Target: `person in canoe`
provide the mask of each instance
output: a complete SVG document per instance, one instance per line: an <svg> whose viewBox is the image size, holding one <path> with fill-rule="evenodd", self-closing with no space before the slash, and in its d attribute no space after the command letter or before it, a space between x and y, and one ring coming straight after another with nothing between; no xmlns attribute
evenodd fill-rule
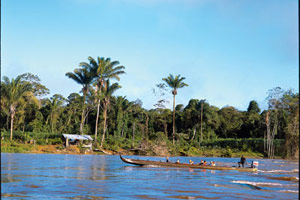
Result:
<svg viewBox="0 0 300 200"><path fill-rule="evenodd" d="M200 163L199 164L199 165L203 165L204 163L204 161L202 159Z"/></svg>
<svg viewBox="0 0 300 200"><path fill-rule="evenodd" d="M240 162L238 162L239 167L241 167L242 166L243 168L246 162L246 158L242 155L241 160L240 158Z"/></svg>
<svg viewBox="0 0 300 200"><path fill-rule="evenodd" d="M206 160L204 160L203 165L206 166L207 164Z"/></svg>
<svg viewBox="0 0 300 200"><path fill-rule="evenodd" d="M166 158L166 162L169 162L169 157L167 156Z"/></svg>
<svg viewBox="0 0 300 200"><path fill-rule="evenodd" d="M195 163L191 160L189 160L190 165L191 164L193 164Z"/></svg>
<svg viewBox="0 0 300 200"><path fill-rule="evenodd" d="M180 163L179 159L177 159L176 163Z"/></svg>

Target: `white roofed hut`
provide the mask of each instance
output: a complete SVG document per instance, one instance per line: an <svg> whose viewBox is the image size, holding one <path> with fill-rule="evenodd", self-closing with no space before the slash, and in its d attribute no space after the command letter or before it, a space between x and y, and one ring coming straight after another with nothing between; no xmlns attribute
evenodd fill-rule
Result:
<svg viewBox="0 0 300 200"><path fill-rule="evenodd" d="M87 145L83 145L83 147L90 148L90 150L92 149L92 145L91 141L93 141L92 137L89 135L81 135L67 134L63 134L63 136L66 140L66 146L67 148L70 144L71 143L75 143L75 145L77 141L88 141L88 144Z"/></svg>

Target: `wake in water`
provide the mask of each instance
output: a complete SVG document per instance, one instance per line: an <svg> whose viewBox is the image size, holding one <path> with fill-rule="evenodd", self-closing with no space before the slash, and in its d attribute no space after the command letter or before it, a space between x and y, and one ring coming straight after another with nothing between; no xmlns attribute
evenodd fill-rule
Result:
<svg viewBox="0 0 300 200"><path fill-rule="evenodd" d="M299 193L299 191L293 190L281 190L278 192L289 193Z"/></svg>
<svg viewBox="0 0 300 200"><path fill-rule="evenodd" d="M267 190L262 188L261 186L270 187L281 187L279 188L286 187L296 187L299 185L297 184L291 185L285 184L275 183L263 182L259 182L241 181L232 181L232 183L235 183L243 185L248 187L254 190L261 190L266 191L270 191L272 190ZM280 190L277 192L286 193L299 193L299 191L297 190Z"/></svg>
<svg viewBox="0 0 300 200"><path fill-rule="evenodd" d="M268 177L267 175L267 178L276 180L291 181L295 182L299 182L299 178L297 177Z"/></svg>
<svg viewBox="0 0 300 200"><path fill-rule="evenodd" d="M284 187L288 187L299 186L296 184L283 184L279 183L263 182L258 182L242 181L232 181L232 183L242 184L246 184L256 186L275 186Z"/></svg>
<svg viewBox="0 0 300 200"><path fill-rule="evenodd" d="M288 170L258 170L258 172L269 173L296 173L300 171L298 169L294 169L290 171Z"/></svg>

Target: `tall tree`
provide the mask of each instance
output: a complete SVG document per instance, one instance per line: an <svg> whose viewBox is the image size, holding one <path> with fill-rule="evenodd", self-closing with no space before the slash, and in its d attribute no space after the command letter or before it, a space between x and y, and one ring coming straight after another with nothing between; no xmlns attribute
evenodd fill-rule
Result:
<svg viewBox="0 0 300 200"><path fill-rule="evenodd" d="M299 93L294 94L291 90L287 90L289 91L285 92L282 98L284 112L287 114L287 123L285 128L284 128L286 133L285 136L285 154L288 158L292 157L297 158L297 155L299 158Z"/></svg>
<svg viewBox="0 0 300 200"><path fill-rule="evenodd" d="M239 137L244 138L256 138L260 133L259 127L261 118L259 112L260 114L260 109L256 101L255 100L251 100L253 101L250 101L248 108L246 112L242 112L243 118L243 123L240 132Z"/></svg>
<svg viewBox="0 0 300 200"><path fill-rule="evenodd" d="M101 94L102 88L106 87L105 86L105 81L108 79L115 79L119 81L120 80L119 75L126 73L122 70L126 68L125 67L119 65L119 61L113 61L109 58L98 57L96 61L92 56L88 57L89 63L84 62L80 63L80 65L91 70L93 73L95 80L96 93L97 101L97 111L95 129L95 142L97 141L98 123L100 108Z"/></svg>
<svg viewBox="0 0 300 200"><path fill-rule="evenodd" d="M10 81L8 77L4 76L2 81L1 84L1 93L6 102L9 107L10 119L11 119L10 132L10 140L12 140L13 136L14 123L14 119L16 112L17 108L22 100L23 102L26 97L32 96L32 91L31 93L32 88L31 84L22 80L22 76L18 76L17 78Z"/></svg>
<svg viewBox="0 0 300 200"><path fill-rule="evenodd" d="M184 119L182 124L184 125L184 129L189 131L190 137L192 141L195 137L197 130L198 127L199 129L199 120L200 122L198 115L199 117L201 113L197 111L197 106L199 102L199 100L197 99L191 99L188 104L184 109L183 111L184 111L183 117Z"/></svg>
<svg viewBox="0 0 300 200"><path fill-rule="evenodd" d="M66 100L65 99L62 95L56 94L52 96L50 99L50 101L48 101L49 113L46 124L47 123L51 124L50 125L50 129L52 133L56 132L57 130L57 124L61 114L62 113L64 108L63 109L63 104L64 104Z"/></svg>
<svg viewBox="0 0 300 200"><path fill-rule="evenodd" d="M237 138L242 126L243 122L242 113L235 108L231 106L228 106L223 108L218 111L220 119L220 123L219 132L220 137L227 138Z"/></svg>
<svg viewBox="0 0 300 200"><path fill-rule="evenodd" d="M78 134L78 130L80 130L81 122L82 112L80 113L81 108L82 110L82 103L83 97L77 93L71 93L67 98L67 104L64 110L63 116L64 114L65 116L65 125L63 131L64 133L73 134ZM80 123L79 125L78 127L78 123ZM87 113L86 110L85 113Z"/></svg>
<svg viewBox="0 0 300 200"><path fill-rule="evenodd" d="M166 82L169 87L172 88L173 100L173 134L172 132L173 140L173 146L175 143L175 97L177 94L177 90L180 88L182 88L189 85L185 83L182 81L186 78L184 77L180 77L180 75L176 75L175 77L171 74L166 78L161 79Z"/></svg>
<svg viewBox="0 0 300 200"><path fill-rule="evenodd" d="M112 95L117 89L121 88L121 86L117 83L115 83L111 85L110 84L109 80L107 80L103 89L103 94L104 98L103 103L103 117L104 121L103 122L103 133L100 146L102 148L105 137L107 126L106 121L107 123L107 111L110 104L110 99Z"/></svg>
<svg viewBox="0 0 300 200"><path fill-rule="evenodd" d="M125 97L119 96L114 100L115 109L114 109L116 113L115 114L116 117L115 124L116 122L114 136L118 138L119 137L124 136L124 132L125 126L127 126L126 114L132 109L133 103L134 102L129 102Z"/></svg>
<svg viewBox="0 0 300 200"><path fill-rule="evenodd" d="M257 102L255 100L251 100L253 101L250 101L247 111L247 112L251 112L260 113L260 109Z"/></svg>
<svg viewBox="0 0 300 200"><path fill-rule="evenodd" d="M24 82L28 82L31 85L32 89L32 94L30 100L25 102L19 108L17 112L16 111L15 121L15 125L23 125L23 133L27 124L29 125L27 129L31 129L33 124L30 122L35 121L35 123L43 124L43 122L38 120L42 120L41 115L37 114L42 105L42 97L50 93L50 90L45 86L41 84L41 82L40 78L36 75L29 73L25 73L20 75L20 76ZM35 128L35 130L39 130L37 129Z"/></svg>
<svg viewBox="0 0 300 200"><path fill-rule="evenodd" d="M83 103L82 109L81 120L80 127L80 131L79 129L81 136L83 133L83 129L85 118L85 106L86 96L90 86L94 78L93 74L90 70L89 68L77 68L79 69L75 69L74 72L70 72L66 73L66 76L70 78L80 85L82 85L83 99L82 105Z"/></svg>
<svg viewBox="0 0 300 200"><path fill-rule="evenodd" d="M41 98L41 97L46 95L50 93L49 89L45 86L40 83L41 82L40 78L36 75L29 73L25 73L21 75L20 75L23 81L29 82L32 86L32 91L34 95L35 96Z"/></svg>
<svg viewBox="0 0 300 200"><path fill-rule="evenodd" d="M269 108L268 112L266 114L266 120L265 118L267 129L267 134L266 138L267 138L266 144L267 150L266 148L268 158L273 158L275 149L274 144L274 140L276 133L277 135L279 120L279 115L278 111L283 107L281 99L283 95L284 91L279 87L276 87L268 91L268 97L267 97Z"/></svg>

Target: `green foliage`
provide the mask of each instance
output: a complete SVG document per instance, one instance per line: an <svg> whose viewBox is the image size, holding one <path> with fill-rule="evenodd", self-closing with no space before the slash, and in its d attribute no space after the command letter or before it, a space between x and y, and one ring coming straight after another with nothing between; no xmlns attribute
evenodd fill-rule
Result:
<svg viewBox="0 0 300 200"><path fill-rule="evenodd" d="M269 91L267 99L270 108L261 112L257 102L253 100L249 102L248 111L241 111L231 106L227 106L221 109L211 105L204 99L191 99L186 106L180 104L174 109L174 113L169 109L164 109L164 99L160 99L156 109L147 110L143 108L140 100L130 101L125 97L116 97L112 95L113 87L118 88L117 84L108 84L111 79L119 80L124 68L116 61L99 57L95 59L88 57L89 63L81 63L79 68L65 75L82 85L82 94L72 92L67 99L58 94L43 99L39 97L49 93L48 89L41 84L38 77L29 73L21 75L14 79L4 77L1 83L1 105L0 122L1 136L6 141L10 139L10 123L13 119L13 140L19 144L24 144L34 140L39 144L62 144L62 133L94 135L96 126L98 135L102 136L105 129L105 137L104 148L113 150L137 148L142 145L149 146L147 153L156 153L152 149L163 147L171 154L182 155L216 155L233 156L241 152L258 155L265 153L264 138L267 129L266 120L268 114L270 123L268 127L274 134L275 156L297 158L299 154L299 94L290 90L285 91L278 87ZM157 86L163 90L167 84L171 87L174 99L178 88L188 85L183 82L184 77L170 75L162 80L166 83ZM11 147L2 147L11 152L16 144L11 143ZM96 143L102 144L99 136ZM98 109L98 99L101 102ZM13 93L13 87L17 92ZM23 151L18 147L18 151ZM99 116L96 121L97 113Z"/></svg>
<svg viewBox="0 0 300 200"><path fill-rule="evenodd" d="M185 83L182 81L186 78L185 77L181 77L181 75L176 75L175 77L171 74L166 78L161 79L166 82L168 86L172 88L173 90L172 92L174 96L175 95L177 94L176 89L184 87L189 85Z"/></svg>
<svg viewBox="0 0 300 200"><path fill-rule="evenodd" d="M107 137L103 146L106 150L107 149L115 151L119 151L121 148L126 149L130 149L131 147L132 141L128 139L121 137L116 137L109 135L108 138ZM138 140L135 141L138 142Z"/></svg>
<svg viewBox="0 0 300 200"><path fill-rule="evenodd" d="M158 132L156 133L151 133L149 137L150 140L166 140L167 138L163 132Z"/></svg>
<svg viewBox="0 0 300 200"><path fill-rule="evenodd" d="M29 143L31 139L36 141L36 144L44 145L51 144L61 144L63 143L62 134L45 133L27 132L15 131L14 133L13 140L17 141L19 143ZM4 131L0 133L5 139L9 138L9 132L5 131Z"/></svg>
<svg viewBox="0 0 300 200"><path fill-rule="evenodd" d="M238 136L238 132L240 132L242 124L243 124L242 115L242 113L237 110L233 107L225 107L218 111L221 123L218 132L220 136L220 137L227 138L237 138Z"/></svg>
<svg viewBox="0 0 300 200"><path fill-rule="evenodd" d="M12 153L26 153L30 152L33 148L33 146L31 145L27 145L18 143L14 141L7 140L3 140L1 143L1 152Z"/></svg>
<svg viewBox="0 0 300 200"><path fill-rule="evenodd" d="M35 114L35 119L29 123L29 125L30 129L34 132L41 132L45 130L43 116L41 112L37 111Z"/></svg>
<svg viewBox="0 0 300 200"><path fill-rule="evenodd" d="M253 100L251 101L250 101L247 111L247 112L251 113L249 112L260 113L260 109L257 102Z"/></svg>
<svg viewBox="0 0 300 200"><path fill-rule="evenodd" d="M232 151L230 147L228 146L227 145L225 153L221 156L226 157L232 157L233 152Z"/></svg>
<svg viewBox="0 0 300 200"><path fill-rule="evenodd" d="M193 146L192 147L191 146L187 152L187 155L190 156L195 156L203 154L202 153L202 151L197 148Z"/></svg>

